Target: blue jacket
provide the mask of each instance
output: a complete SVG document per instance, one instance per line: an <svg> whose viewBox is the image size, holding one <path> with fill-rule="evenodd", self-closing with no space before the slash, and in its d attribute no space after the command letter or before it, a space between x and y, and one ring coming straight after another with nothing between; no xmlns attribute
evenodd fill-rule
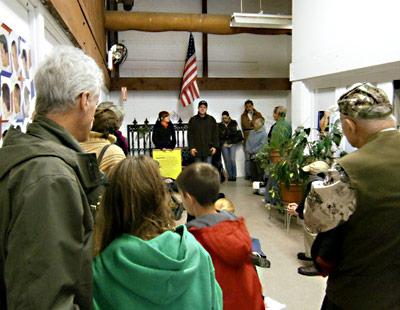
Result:
<svg viewBox="0 0 400 310"><path fill-rule="evenodd" d="M267 134L264 126L263 126L258 130L251 130L248 138L246 142L246 151L250 153L250 154L254 154L258 152L261 148L267 141Z"/></svg>

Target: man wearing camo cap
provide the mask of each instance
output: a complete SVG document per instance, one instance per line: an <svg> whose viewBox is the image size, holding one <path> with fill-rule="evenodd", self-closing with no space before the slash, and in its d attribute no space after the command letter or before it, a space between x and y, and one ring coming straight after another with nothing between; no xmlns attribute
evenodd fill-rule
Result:
<svg viewBox="0 0 400 310"><path fill-rule="evenodd" d="M335 184L327 184L323 197L327 197L325 192L331 190L328 207L322 199L313 199L314 204L320 204L321 208L327 207L338 220L335 228L331 229L334 225L320 230L311 252L315 265L323 275L329 275L325 298L321 309L394 309L400 306L400 235L399 231L400 215L400 134L396 127L396 121L392 113L392 106L384 91L368 83L355 85L339 98L338 102L343 131L351 145L358 148L358 150L340 159L335 167L339 173L339 179L334 180ZM353 211L349 218L344 216L341 221L336 211L340 212L340 206L346 205L353 206ZM341 190L346 189L346 198L337 191L339 181Z"/></svg>

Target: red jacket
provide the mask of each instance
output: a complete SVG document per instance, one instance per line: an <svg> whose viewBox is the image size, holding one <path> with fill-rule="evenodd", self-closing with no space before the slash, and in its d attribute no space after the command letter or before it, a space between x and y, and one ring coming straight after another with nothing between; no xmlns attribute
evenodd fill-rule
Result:
<svg viewBox="0 0 400 310"><path fill-rule="evenodd" d="M250 258L251 248L251 240L242 218L237 220L228 220L209 227L201 228L191 227L189 230L210 254L215 268L216 278L223 291L223 297L224 309L233 310L241 310L246 309L253 310L265 309L262 294L262 290L260 282L254 266L251 262Z"/></svg>

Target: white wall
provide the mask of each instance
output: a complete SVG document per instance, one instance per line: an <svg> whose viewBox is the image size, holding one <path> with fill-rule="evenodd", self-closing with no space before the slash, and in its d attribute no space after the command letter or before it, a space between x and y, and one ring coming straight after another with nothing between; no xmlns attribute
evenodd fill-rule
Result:
<svg viewBox="0 0 400 310"><path fill-rule="evenodd" d="M289 77L289 65L291 58L291 36L285 35L274 36L249 34L237 34L235 35L208 35L208 68L210 77ZM136 31L119 32L119 41L128 47L128 55L126 61L120 67L120 76L125 77L181 77L187 50L189 34L185 32L165 32L155 33ZM167 0L155 0L151 1L136 1L133 11L192 13L201 13L201 1ZM228 0L230 1L209 1L208 8L208 14L229 14L240 11L240 1ZM289 1L278 0L266 2L264 7L270 13L288 14L289 6ZM202 48L202 33L193 33L195 42L199 76L202 76L203 61ZM253 12L258 8L258 1L247 1L244 5L244 11Z"/></svg>
<svg viewBox="0 0 400 310"><path fill-rule="evenodd" d="M210 77L289 77L289 65L291 58L291 36L282 35L272 36L245 34L228 36L216 35L208 35L208 72ZM181 77L187 50L189 34L185 32L150 33L135 31L119 32L119 41L125 44L128 48L128 56L126 62L120 66L120 75L134 77ZM274 107L278 105L288 106L290 115L290 109L291 96L289 91L204 91L200 90L202 98L209 102L209 114L215 117L219 123L222 110L227 110L239 123L244 101L249 98L253 100L256 108L267 118L267 131L272 123L272 112ZM178 101L179 93L175 91L141 91L137 92L129 91L128 100L124 105L126 115L122 130L126 131L126 124L132 122L134 118L141 124L147 118L151 124L155 122L159 111L166 110L178 114L185 123L197 112L197 102L184 109ZM201 13L201 1L166 0L136 1L133 11L162 12L178 12ZM225 1L208 1L208 14L229 14L240 11L240 1L232 0ZM263 6L264 12L275 14L290 14L290 1L267 1ZM199 76L202 76L202 33L193 33L195 42ZM244 175L243 160L243 152L240 147L237 154L238 176ZM244 12L258 12L258 2L252 1L244 3ZM112 92L109 98L115 102L119 102L119 92Z"/></svg>
<svg viewBox="0 0 400 310"><path fill-rule="evenodd" d="M289 91L254 91L250 92L240 91L201 91L202 98L208 102L208 113L216 118L217 122L221 122L221 115L222 111L227 110L233 119L237 120L240 126L240 116L243 111L243 107L245 99L252 99L257 110L261 112L266 119L266 131L273 122L272 116L273 108L279 105L290 106L291 95ZM159 112L163 110L167 110L171 113L175 112L186 123L197 111L197 101L184 109L178 101L178 92L169 91L149 92L144 91L138 92L128 91L128 100L123 106L125 113L125 119L121 129L126 133L126 125L132 123L135 118L141 124L147 118L150 123L155 123ZM238 176L244 176L244 158L242 148L238 148L237 154ZM119 102L120 98L119 92L110 92L110 99L115 102ZM171 120L175 123L178 118Z"/></svg>
<svg viewBox="0 0 400 310"><path fill-rule="evenodd" d="M293 8L292 62L290 66L290 78L292 82L292 126L316 127L316 116L318 111L336 104L337 99L345 92L346 88L357 82L369 81L376 84L387 92L389 98L393 98L393 89L392 80L400 78L400 41L396 39L400 28L400 20L397 15L400 10L400 0L385 0L378 3L371 0L321 0L317 1L307 0L294 0ZM354 149L345 141L343 147L348 151Z"/></svg>
<svg viewBox="0 0 400 310"><path fill-rule="evenodd" d="M400 75L400 40L397 40L400 23L398 16L400 9L400 0L385 0L377 2L372 0L338 0L334 1L328 0L294 0L293 5L293 49L291 71L291 80L302 80L315 77L364 68L378 72L382 70L386 71L387 79L382 80L391 80Z"/></svg>

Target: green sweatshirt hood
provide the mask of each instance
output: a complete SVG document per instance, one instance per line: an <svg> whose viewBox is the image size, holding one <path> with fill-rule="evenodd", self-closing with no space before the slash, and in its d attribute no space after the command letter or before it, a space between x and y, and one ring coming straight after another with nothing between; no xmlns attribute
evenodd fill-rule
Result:
<svg viewBox="0 0 400 310"><path fill-rule="evenodd" d="M188 233L185 226L178 226L175 232L168 231L151 240L146 241L131 235L125 234L112 242L94 261L93 267L94 285L94 299L96 303L103 305L108 302L112 299L122 305L132 304L132 299L139 300L139 304L148 303L155 306L172 304L184 294L187 288L199 270L201 262L200 252L205 250L195 244L197 242L192 235ZM105 292L111 295L107 296L101 296ZM103 298L109 299L107 302Z"/></svg>

